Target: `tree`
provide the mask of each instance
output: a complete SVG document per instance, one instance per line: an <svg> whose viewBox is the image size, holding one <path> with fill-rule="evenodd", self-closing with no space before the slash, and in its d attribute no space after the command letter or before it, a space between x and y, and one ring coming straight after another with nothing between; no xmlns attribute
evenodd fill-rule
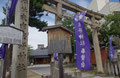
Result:
<svg viewBox="0 0 120 78"><path fill-rule="evenodd" d="M44 11L42 9L43 4L48 4L47 1L43 0L30 0L30 4L29 13L29 26L33 27L37 27L35 28L39 29L39 32L43 27L47 26L47 21L42 21L41 18L44 14L43 13ZM6 16L6 7L3 7L3 12ZM10 23L14 23L14 14L13 17L10 21ZM5 17L2 21L2 24L5 24ZM6 5L7 7L7 4Z"/></svg>
<svg viewBox="0 0 120 78"><path fill-rule="evenodd" d="M100 35L99 34L100 45L103 46L108 46L108 41L109 43L108 39L109 41L108 37L112 35L112 36L119 37L120 39L120 13L116 12L112 13L114 14L110 14L107 16L105 16L104 20L105 18L105 20L104 24L102 26L99 31ZM113 42L114 44L112 45L116 45L115 42Z"/></svg>
<svg viewBox="0 0 120 78"><path fill-rule="evenodd" d="M43 0L30 0L30 10L29 8L30 13L29 20L29 24L31 27L35 27L40 30L44 27L47 26L47 22L46 21L42 21L41 18L44 14L43 15L43 11L42 8L43 4L47 4L47 1Z"/></svg>

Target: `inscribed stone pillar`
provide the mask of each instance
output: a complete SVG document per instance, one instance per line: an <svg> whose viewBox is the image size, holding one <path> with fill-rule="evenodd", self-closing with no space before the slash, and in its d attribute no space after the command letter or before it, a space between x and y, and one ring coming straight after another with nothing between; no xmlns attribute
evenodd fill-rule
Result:
<svg viewBox="0 0 120 78"><path fill-rule="evenodd" d="M15 18L15 25L16 27L21 29L21 31L22 29L24 33L23 34L23 44L18 46L19 45L14 45L13 47L13 51L12 66L12 71L11 78L27 78L27 52L28 38L28 25L29 11L29 0L18 0L17 7L16 5Z"/></svg>

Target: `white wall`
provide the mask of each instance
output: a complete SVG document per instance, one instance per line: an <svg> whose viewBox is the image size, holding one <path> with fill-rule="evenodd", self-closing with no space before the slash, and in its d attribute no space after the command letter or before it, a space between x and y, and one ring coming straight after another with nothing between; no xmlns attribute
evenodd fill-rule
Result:
<svg viewBox="0 0 120 78"><path fill-rule="evenodd" d="M104 8L100 10L100 13L107 15L110 14L115 11L120 11L120 3L118 2L110 2L105 5L107 6L102 7Z"/></svg>
<svg viewBox="0 0 120 78"><path fill-rule="evenodd" d="M120 11L120 3L118 2L109 2L109 0L92 0L92 1L88 7L88 9L93 10L93 11L101 13L107 15L113 12L114 11Z"/></svg>
<svg viewBox="0 0 120 78"><path fill-rule="evenodd" d="M106 4L107 5L103 7L99 12L99 13L107 15L111 13L109 4L110 3Z"/></svg>
<svg viewBox="0 0 120 78"><path fill-rule="evenodd" d="M99 11L110 1L108 0L97 0L98 7L98 11Z"/></svg>
<svg viewBox="0 0 120 78"><path fill-rule="evenodd" d="M120 2L110 2L109 6L110 4L110 11L113 11L111 12L116 11L120 11Z"/></svg>
<svg viewBox="0 0 120 78"><path fill-rule="evenodd" d="M92 0L92 1L88 7L88 9L98 12L99 11L110 1L108 0Z"/></svg>
<svg viewBox="0 0 120 78"><path fill-rule="evenodd" d="M96 0L92 0L92 1L88 7L88 9L92 10L97 12L98 10L97 1Z"/></svg>

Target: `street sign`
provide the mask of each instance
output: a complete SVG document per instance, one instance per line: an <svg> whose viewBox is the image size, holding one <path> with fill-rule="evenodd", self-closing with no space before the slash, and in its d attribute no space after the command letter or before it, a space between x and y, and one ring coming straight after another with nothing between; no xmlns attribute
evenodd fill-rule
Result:
<svg viewBox="0 0 120 78"><path fill-rule="evenodd" d="M17 28L10 26L0 26L0 43L4 43L9 44L19 45L22 44L23 32L23 31Z"/></svg>

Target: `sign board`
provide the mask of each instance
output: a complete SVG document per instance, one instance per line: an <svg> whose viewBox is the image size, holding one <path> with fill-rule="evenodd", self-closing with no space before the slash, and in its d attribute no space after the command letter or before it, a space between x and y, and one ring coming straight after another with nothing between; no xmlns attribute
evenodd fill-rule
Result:
<svg viewBox="0 0 120 78"><path fill-rule="evenodd" d="M0 26L0 43L4 43L9 44L19 45L22 44L23 32L23 31L17 28L10 26Z"/></svg>

